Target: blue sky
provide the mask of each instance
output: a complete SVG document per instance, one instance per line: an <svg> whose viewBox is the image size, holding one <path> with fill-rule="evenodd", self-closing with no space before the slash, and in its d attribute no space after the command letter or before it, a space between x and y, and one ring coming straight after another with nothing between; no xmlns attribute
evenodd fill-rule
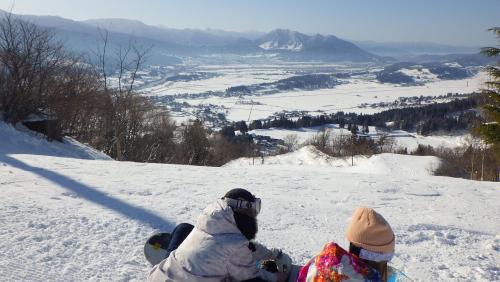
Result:
<svg viewBox="0 0 500 282"><path fill-rule="evenodd" d="M333 34L346 39L357 40L392 41L422 41L473 46L495 44L497 39L485 29L494 26L500 26L500 0L174 0L60 0L0 0L0 9L8 10L14 2L13 12L21 14L56 15L77 20L100 18L124 18L140 20L148 24L159 25L176 28L209 28L239 31L269 31L276 28L286 28L308 33Z"/></svg>

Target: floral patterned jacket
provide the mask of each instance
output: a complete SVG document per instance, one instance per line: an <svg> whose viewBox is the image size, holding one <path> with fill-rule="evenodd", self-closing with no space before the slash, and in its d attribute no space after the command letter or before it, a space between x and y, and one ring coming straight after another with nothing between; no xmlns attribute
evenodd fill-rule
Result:
<svg viewBox="0 0 500 282"><path fill-rule="evenodd" d="M300 269L296 282L331 282L352 281L375 282L381 281L381 276L378 271L370 267L363 262L355 255L348 252L334 242L331 242L326 244L321 252ZM390 267L389 272L388 282L412 281L402 273Z"/></svg>

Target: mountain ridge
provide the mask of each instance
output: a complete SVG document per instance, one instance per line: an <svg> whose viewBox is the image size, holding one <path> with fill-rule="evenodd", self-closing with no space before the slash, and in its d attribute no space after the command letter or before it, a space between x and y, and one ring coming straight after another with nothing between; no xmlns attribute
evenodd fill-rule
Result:
<svg viewBox="0 0 500 282"><path fill-rule="evenodd" d="M368 61L377 60L379 57L363 50L354 44L331 35L308 35L295 31L283 29L277 29L260 36L255 33L233 32L193 29L176 29L150 25L137 20L124 19L120 18L96 19L77 21L56 16L16 15L15 16L41 26L64 31L61 37L72 46L82 49L91 42L90 38L97 42L99 38L97 28L108 30L110 38L117 37L122 41L124 35L130 36L134 41L138 41L147 45L154 45L158 54L173 56L190 56L195 55L232 53L237 54L260 53L283 53L282 58L295 59L313 59L318 58L332 60L361 61ZM116 42L117 47L124 42ZM293 46L287 46L291 41ZM288 52L294 50L294 55Z"/></svg>
<svg viewBox="0 0 500 282"><path fill-rule="evenodd" d="M160 26L150 25L138 20L118 18L93 19L78 21L58 16L20 15L12 14L15 16L42 26L51 28L61 33L56 35L72 47L85 52L95 47L100 38L97 28L108 30L111 45L119 46L125 44L129 41L138 42L142 45L155 47L153 51L155 60L166 63L179 62L179 56L192 56L216 54L234 54L277 53L284 59L299 60L319 59L335 61L380 61L392 57L408 59L410 55L439 55L471 51L472 47L456 46L435 43L403 42L389 43L370 41L362 41L346 40L330 34L307 34L283 28L278 28L266 33L229 31L210 29L179 29ZM0 15L8 13L0 9Z"/></svg>

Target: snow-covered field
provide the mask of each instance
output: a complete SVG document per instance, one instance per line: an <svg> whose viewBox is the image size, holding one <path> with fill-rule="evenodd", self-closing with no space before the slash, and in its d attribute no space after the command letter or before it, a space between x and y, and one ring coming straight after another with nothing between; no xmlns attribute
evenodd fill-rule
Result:
<svg viewBox="0 0 500 282"><path fill-rule="evenodd" d="M232 68L226 68L222 66L216 68L208 66L201 66L195 69L198 71L221 73L218 76L206 79L190 81L169 82L156 86L150 88L146 88L141 91L147 96L183 94L188 93L200 93L208 91L223 91L232 86L253 84L274 81L292 76L294 74L279 68L268 66L261 66L253 67L245 65L237 65Z"/></svg>
<svg viewBox="0 0 500 282"><path fill-rule="evenodd" d="M280 247L287 251L296 263L304 263L330 239L345 245L344 231L355 208L362 205L373 207L384 215L392 225L397 237L397 254L392 263L417 281L498 281L500 277L500 191L497 183L479 182L429 175L438 160L434 158L386 154L357 159L354 168L341 160L329 159L308 147L279 159L266 158L266 165L249 165L248 160L240 160L219 168L137 163L79 159L64 145L48 145L37 137L16 133L10 126L0 125L0 273L1 281L144 281L149 268L142 254L143 241L155 230L170 231L176 223L193 222L204 207L234 187L245 187L263 199L263 209L259 219L259 240L271 247Z"/></svg>
<svg viewBox="0 0 500 282"><path fill-rule="evenodd" d="M175 99L179 103L187 103L182 111L174 110L173 115L180 122L197 117L195 107L205 107L214 108L208 105L215 105L225 107L218 111L225 114L228 120L237 121L251 119L264 119L278 112L287 111L306 111L312 114L331 113L342 111L361 113L373 113L387 109L379 107L371 107L371 105L381 103L391 103L401 97L436 96L445 95L449 93L472 93L482 87L485 80L485 73L480 73L471 78L459 80L442 80L427 73L425 68L420 71L403 69L403 72L414 77L420 82L425 82L425 85L415 86L405 86L379 83L375 78L375 73L380 70L379 66L369 65L330 64L321 62L286 63L272 60L267 64L263 63L257 64L207 64L182 66L182 70L189 73L210 73L216 76L189 81L171 81L155 83L142 86L140 91L143 95L160 97L178 94L195 94L224 91L230 87L273 82L296 75L324 73L354 73L350 78L339 78L341 84L332 89L302 90L284 91L270 95L256 96L242 95L238 97L208 96L200 97L196 95Z"/></svg>
<svg viewBox="0 0 500 282"><path fill-rule="evenodd" d="M395 143L394 146L398 148L406 148L410 151L415 150L419 144L424 145L429 145L433 147L441 147L451 148L463 146L467 144L471 134L441 135L435 135L425 136L417 134L413 132L408 132L401 130L396 130L388 133L387 136L393 139ZM268 136L272 138L284 140L288 136L295 135L297 138L298 145L304 143L312 138L322 130L328 130L332 136L343 135L350 135L351 133L345 128L340 128L338 124L326 124L328 125L315 127L294 129L283 129L279 128L259 129L249 131L249 134ZM378 132L374 126L370 126L368 135L375 139L386 132Z"/></svg>
<svg viewBox="0 0 500 282"><path fill-rule="evenodd" d="M161 96L179 94L194 94L209 91L223 91L230 87L235 86L255 84L275 81L293 76L304 72L308 73L340 71L353 70L358 70L360 66L319 62L314 63L310 62L296 62L292 63L281 61L277 61L270 58L266 64L248 64L243 63L217 64L202 64L195 62L190 65L182 66L185 71L209 73L217 74L217 76L210 78L190 81L168 82L158 85L142 88L141 91L144 95L151 96Z"/></svg>
<svg viewBox="0 0 500 282"><path fill-rule="evenodd" d="M228 109L227 118L234 121L247 120L249 116L251 120L266 118L277 112L286 111L307 111L313 113L334 113L340 111L370 114L386 110L386 108L361 107L362 104L373 104L383 102L390 103L401 97L438 96L450 93L471 93L481 88L484 82L484 75L480 74L468 79L431 82L424 86L402 86L387 84L366 80L354 80L349 83L340 85L332 89L323 89L308 91L289 91L271 95L254 97L212 97L204 99L179 99L179 102L186 102L192 105L208 104L223 105ZM236 103L243 99L254 102L253 109L251 103L244 105Z"/></svg>

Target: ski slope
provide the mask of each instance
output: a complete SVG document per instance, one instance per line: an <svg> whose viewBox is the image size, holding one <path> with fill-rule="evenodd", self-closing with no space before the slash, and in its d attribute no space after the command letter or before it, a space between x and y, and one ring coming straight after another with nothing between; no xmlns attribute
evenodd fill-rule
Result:
<svg viewBox="0 0 500 282"><path fill-rule="evenodd" d="M500 276L500 204L500 192L498 183L479 182L429 175L430 171L440 161L434 158L386 154L365 158L357 158L352 168L347 161L327 158L309 147L283 156L266 158L265 165L252 165L246 160L238 160L220 168L122 162L95 159L95 155L71 152L65 144L48 144L38 137L17 132L12 127L0 124L0 243L0 276L2 281L144 281L150 268L142 255L143 243L150 234L158 230L169 231L179 222L193 222L204 207L233 187L245 187L263 199L263 208L259 218L258 240L271 247L280 247L287 251L296 263L304 263L331 239L345 246L344 231L355 208L362 205L373 207L385 216L392 225L397 237L397 254L392 263L417 281L498 281Z"/></svg>

